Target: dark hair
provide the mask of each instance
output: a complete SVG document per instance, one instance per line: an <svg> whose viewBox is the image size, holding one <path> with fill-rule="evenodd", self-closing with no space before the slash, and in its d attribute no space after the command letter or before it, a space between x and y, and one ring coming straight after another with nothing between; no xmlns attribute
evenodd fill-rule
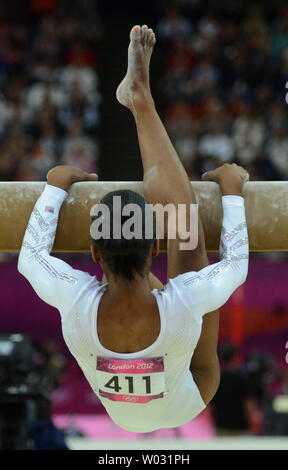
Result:
<svg viewBox="0 0 288 470"><path fill-rule="evenodd" d="M153 244L156 237L156 223L152 208L148 205L148 201L136 192L129 190L117 190L108 193L99 203L106 206L109 211L109 219L110 235L108 239L101 237L96 239L92 238L93 244L111 271L116 277L118 276L130 281L134 279L136 273L145 276L145 266ZM136 205L140 208L141 218L141 230L138 237L134 237L130 239L124 238L122 230L123 224L130 219L131 215L123 215L123 208L128 204L132 204ZM121 196L119 209L122 211L117 215L120 222L120 238L113 238L114 219L113 214L113 202L115 196ZM91 225L96 219L98 222L98 229L102 228L102 224L107 221L104 215L100 208L100 214L92 216ZM151 233L149 237L145 237L145 230L147 226L147 220L145 217L145 212L152 216L152 222Z"/></svg>

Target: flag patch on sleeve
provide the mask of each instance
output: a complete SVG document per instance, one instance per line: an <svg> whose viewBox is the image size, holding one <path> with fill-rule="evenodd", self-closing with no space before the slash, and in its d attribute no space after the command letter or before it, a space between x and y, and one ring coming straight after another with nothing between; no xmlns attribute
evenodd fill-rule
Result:
<svg viewBox="0 0 288 470"><path fill-rule="evenodd" d="M45 212L48 212L54 214L54 207L49 206L45 206Z"/></svg>

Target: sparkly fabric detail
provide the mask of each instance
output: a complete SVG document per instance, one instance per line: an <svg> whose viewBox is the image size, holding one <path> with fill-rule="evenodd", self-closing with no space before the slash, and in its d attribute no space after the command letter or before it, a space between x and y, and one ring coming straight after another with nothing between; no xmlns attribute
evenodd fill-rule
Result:
<svg viewBox="0 0 288 470"><path fill-rule="evenodd" d="M226 267L230 266L233 270L238 270L240 267L238 263L239 261L249 259L249 254L235 254L235 251L242 246L248 244L248 237L243 237L235 243L231 247L227 248L222 239L220 242L220 249L219 249L221 261L214 266L209 272L205 273L197 274L189 278L184 281L184 285L187 285L199 283L202 280L212 281L215 277L221 274ZM244 229L247 223L242 223L237 227L229 233L226 230L226 240L228 235L231 239L235 237L237 233Z"/></svg>
<svg viewBox="0 0 288 470"><path fill-rule="evenodd" d="M36 242L39 242L40 241L40 237L33 226L29 223L27 227L28 232L30 233Z"/></svg>
<svg viewBox="0 0 288 470"><path fill-rule="evenodd" d="M37 250L39 252L44 251L48 251L50 253L52 249L53 243L54 242L49 242L51 243L41 244ZM37 248L36 246L35 248Z"/></svg>
<svg viewBox="0 0 288 470"><path fill-rule="evenodd" d="M78 281L78 279L66 273L60 273L41 255L40 254L41 249L44 249L44 246L41 247L37 249L34 247L30 245L25 241L23 244L24 247L28 249L33 256L36 261L43 266L44 269L54 278L58 279L63 280L71 284L76 284Z"/></svg>
<svg viewBox="0 0 288 470"><path fill-rule="evenodd" d="M41 242L47 241L52 239L54 240L56 233L56 231L55 231L53 232L52 232L42 237Z"/></svg>
<svg viewBox="0 0 288 470"><path fill-rule="evenodd" d="M221 259L223 259L227 257L231 256L235 257L235 251L242 246L247 245L248 245L249 241L247 237L243 237L240 239L230 247L228 249L223 242L221 239L219 252L220 258Z"/></svg>
<svg viewBox="0 0 288 470"><path fill-rule="evenodd" d="M231 231L229 233L223 226L223 230L222 234L226 241L230 241L239 233L245 228L247 227L247 225L245 221L244 221L236 227Z"/></svg>
<svg viewBox="0 0 288 470"><path fill-rule="evenodd" d="M54 240L56 233L56 231L51 232L45 235L41 238L38 234L34 227L30 224L28 224L27 230L38 243L38 244L34 246L35 251L37 248L38 252L45 250L49 251L49 254L51 251L53 246Z"/></svg>
<svg viewBox="0 0 288 470"><path fill-rule="evenodd" d="M238 255L234 257L237 261L244 259L249 259L249 255L247 254L240 254L242 255Z"/></svg>
<svg viewBox="0 0 288 470"><path fill-rule="evenodd" d="M220 240L219 251L219 255L221 261L224 257L227 251L227 248L224 243L222 239Z"/></svg>
<svg viewBox="0 0 288 470"><path fill-rule="evenodd" d="M184 281L184 285L187 285L193 283L191 284L195 284L206 278L206 276L197 274L198 275L192 276L193 277L187 279Z"/></svg>
<svg viewBox="0 0 288 470"><path fill-rule="evenodd" d="M39 247L39 251L43 251L44 250L48 251L50 253L52 249L54 242L56 231L49 233L46 235L42 237L40 246ZM35 248L37 248L36 246Z"/></svg>
<svg viewBox="0 0 288 470"><path fill-rule="evenodd" d="M41 238L38 234L34 227L30 224L28 224L27 230L38 243L44 243L45 241L54 240L56 233L56 231L51 232L45 235Z"/></svg>
<svg viewBox="0 0 288 470"><path fill-rule="evenodd" d="M46 232L48 229L54 225L56 225L58 221L58 217L54 218L49 222L45 222L45 221L36 207L35 207L32 212L41 230L42 231Z"/></svg>
<svg viewBox="0 0 288 470"><path fill-rule="evenodd" d="M210 281L220 274L221 274L224 269L228 266L231 265L231 260L227 259L224 259L224 260L217 264L211 271L206 274L205 273L205 278L209 281Z"/></svg>
<svg viewBox="0 0 288 470"><path fill-rule="evenodd" d="M234 251L241 246L248 244L248 237L243 237L234 244L232 246L229 251Z"/></svg>

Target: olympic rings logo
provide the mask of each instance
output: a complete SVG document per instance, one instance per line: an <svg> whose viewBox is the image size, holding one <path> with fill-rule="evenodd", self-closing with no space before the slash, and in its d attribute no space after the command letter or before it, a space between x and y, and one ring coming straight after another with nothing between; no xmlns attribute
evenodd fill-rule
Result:
<svg viewBox="0 0 288 470"><path fill-rule="evenodd" d="M127 396L128 397L124 397L125 401L132 402L137 402L137 398L132 396L131 397Z"/></svg>

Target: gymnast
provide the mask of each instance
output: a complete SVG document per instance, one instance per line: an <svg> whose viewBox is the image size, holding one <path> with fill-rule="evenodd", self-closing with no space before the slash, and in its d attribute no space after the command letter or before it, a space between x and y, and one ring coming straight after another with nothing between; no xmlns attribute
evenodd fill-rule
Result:
<svg viewBox="0 0 288 470"><path fill-rule="evenodd" d="M50 254L54 242L59 212L72 184L81 181L97 181L97 174L88 174L77 168L68 166L56 166L48 172L46 185L33 210L24 237L18 261L18 269L28 280L40 298L60 311L63 335L68 347L95 393L101 401L113 421L124 429L138 433L147 433L162 428L176 428L192 420L206 407L216 393L220 378L217 350L219 321L219 309L247 278L249 251L244 202L241 191L249 176L246 171L235 164L226 164L202 176L204 180L218 183L222 194L223 220L218 263L209 265L201 221L198 217L198 243L195 249L181 249L182 235L177 232L176 237L168 240L168 281L165 286L150 272L152 260L159 253L159 240L155 236L127 239L123 235L119 238L91 237L91 250L94 261L100 264L105 277L101 281L87 273L73 269L70 265ZM155 33L145 25L133 27L130 34L127 74L119 86L116 95L119 102L130 110L135 118L144 173L143 182L145 198L132 191L124 190L109 193L99 202L113 212L113 197L121 196L121 209L128 204L136 204L143 214L148 203L154 205L185 204L188 220L191 215L189 207L197 202L190 182L157 113L150 89L149 74L150 61L155 41ZM99 219L94 215L90 225ZM126 222L128 218L123 216L120 223Z"/></svg>

